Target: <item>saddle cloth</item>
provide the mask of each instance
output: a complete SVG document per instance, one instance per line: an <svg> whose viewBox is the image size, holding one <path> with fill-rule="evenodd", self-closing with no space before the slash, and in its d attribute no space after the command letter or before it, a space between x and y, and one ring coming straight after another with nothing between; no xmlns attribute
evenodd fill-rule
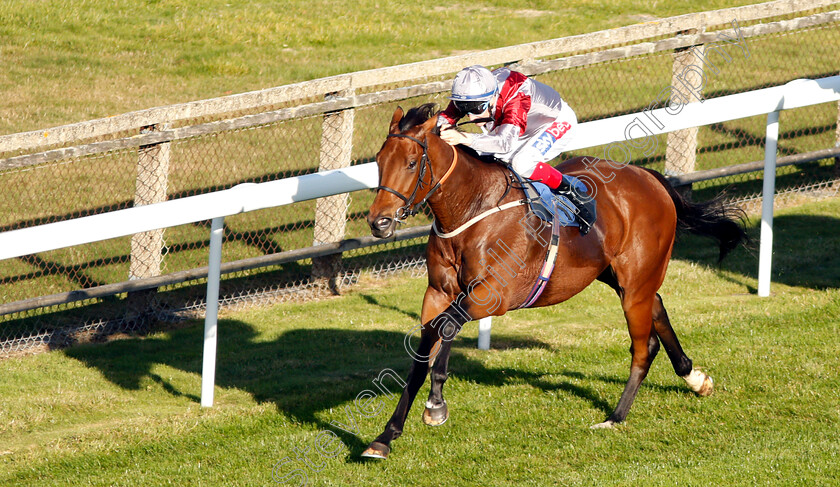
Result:
<svg viewBox="0 0 840 487"><path fill-rule="evenodd" d="M540 182L530 182L523 185L530 205L531 211L541 218L545 222L552 222L555 212L561 226L579 227L572 209L576 207L570 199L561 194L554 194L548 186ZM567 179L571 185L577 189L580 195L584 195L588 193L586 186L576 177L564 174L563 177ZM594 224L596 216L596 206L594 198L584 203L594 219L590 224Z"/></svg>

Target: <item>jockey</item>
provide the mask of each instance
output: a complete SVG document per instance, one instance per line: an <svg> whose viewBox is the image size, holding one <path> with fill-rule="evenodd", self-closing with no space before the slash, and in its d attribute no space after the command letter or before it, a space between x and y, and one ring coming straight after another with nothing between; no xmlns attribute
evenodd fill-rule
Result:
<svg viewBox="0 0 840 487"><path fill-rule="evenodd" d="M570 140L569 132L578 124L575 113L554 89L508 68L499 68L492 71L478 64L463 69L457 74L453 84L449 105L438 117L438 126L441 130L441 138L451 145L463 144L484 155L491 155L510 164L519 175L542 182L550 187L554 193L568 197L579 207L576 216L582 236L588 232L592 220L590 213L583 205L577 192L557 169L546 162L558 157ZM465 114L472 120L490 117L491 121L479 124L483 134L467 133L451 129Z"/></svg>

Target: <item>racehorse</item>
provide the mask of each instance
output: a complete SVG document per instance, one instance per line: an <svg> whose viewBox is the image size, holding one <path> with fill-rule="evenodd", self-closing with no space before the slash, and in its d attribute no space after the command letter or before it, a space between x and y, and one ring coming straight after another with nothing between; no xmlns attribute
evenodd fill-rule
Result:
<svg viewBox="0 0 840 487"><path fill-rule="evenodd" d="M534 301L534 285L543 269L552 227L535 220L507 166L479 159L474 152L447 144L438 135L434 103L404 111L399 107L395 110L385 142L376 157L379 171L379 187L366 219L374 236L384 238L392 236L397 222L414 213L426 201L435 217L426 252L429 283L422 302L420 341L416 351L405 341L413 359L407 382L393 414L383 431L361 456L384 459L391 452L390 442L401 435L410 408L431 367L431 389L422 420L428 425L440 425L448 419L448 408L441 391L446 380L452 340L464 323L488 316L498 316L524 305L535 307L552 305L567 300L598 279L611 287L619 296L632 342L630 375L614 412L603 422L592 427L610 427L624 420L662 342L676 374L697 394L705 397L713 392L713 379L693 366L677 339L658 291L663 282L678 229L710 237L718 241L721 259L746 239L742 219L718 200L692 204L675 191L661 174L646 168L580 156L556 166L565 174L579 175L590 183L589 193L597 201L597 222L585 236L576 227L561 227L555 238L556 262L540 296Z"/></svg>

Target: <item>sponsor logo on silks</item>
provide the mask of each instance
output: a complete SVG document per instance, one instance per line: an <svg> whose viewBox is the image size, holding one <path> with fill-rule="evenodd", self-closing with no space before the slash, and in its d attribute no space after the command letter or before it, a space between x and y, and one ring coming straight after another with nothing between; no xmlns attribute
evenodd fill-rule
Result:
<svg viewBox="0 0 840 487"><path fill-rule="evenodd" d="M544 131L535 141L533 145L535 149L544 155L549 151L553 144L565 134L571 127L569 123L565 121L561 122L555 122Z"/></svg>

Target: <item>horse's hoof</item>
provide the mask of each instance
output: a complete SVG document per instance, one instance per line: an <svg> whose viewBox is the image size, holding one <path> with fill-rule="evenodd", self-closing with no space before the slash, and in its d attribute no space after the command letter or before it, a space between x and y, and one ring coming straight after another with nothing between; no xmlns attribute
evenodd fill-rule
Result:
<svg viewBox="0 0 840 487"><path fill-rule="evenodd" d="M609 429L613 428L617 425L614 421L608 420L601 423L596 424L591 426L590 429Z"/></svg>
<svg viewBox="0 0 840 487"><path fill-rule="evenodd" d="M706 397L711 395L714 391L714 386L713 381L711 377L707 375L700 390L696 391L699 396Z"/></svg>
<svg viewBox="0 0 840 487"><path fill-rule="evenodd" d="M714 390L713 379L706 374L696 369L692 369L692 371L687 375L683 377L689 387L698 395L702 397L710 396Z"/></svg>
<svg viewBox="0 0 840 487"><path fill-rule="evenodd" d="M439 426L445 423L448 419L449 416L447 404L444 402L441 406L435 407L431 407L427 406L423 413L422 419L424 423L429 426Z"/></svg>
<svg viewBox="0 0 840 487"><path fill-rule="evenodd" d="M360 455L365 458L381 459L385 460L390 452L390 447L382 443L374 441L369 446L369 447Z"/></svg>

